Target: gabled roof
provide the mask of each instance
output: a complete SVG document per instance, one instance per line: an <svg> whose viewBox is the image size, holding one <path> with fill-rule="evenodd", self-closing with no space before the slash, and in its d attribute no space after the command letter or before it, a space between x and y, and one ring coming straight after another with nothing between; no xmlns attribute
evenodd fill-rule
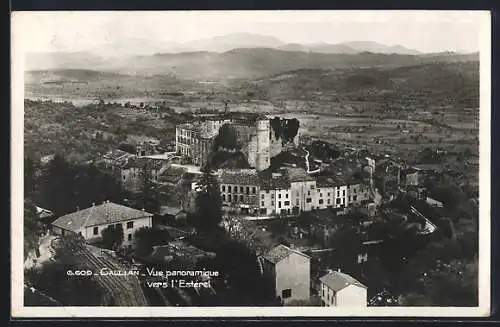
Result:
<svg viewBox="0 0 500 327"><path fill-rule="evenodd" d="M259 185L259 177L256 170L250 169L239 169L235 170L221 170L219 176L219 184L231 184L244 185L255 186Z"/></svg>
<svg viewBox="0 0 500 327"><path fill-rule="evenodd" d="M97 205L78 211L68 214L57 219L51 224L55 226L66 230L70 230L75 232L82 228L93 226L103 225L152 216L152 214L144 211L135 209L111 202L106 202L100 205Z"/></svg>
<svg viewBox="0 0 500 327"><path fill-rule="evenodd" d="M161 216L166 215L174 215L174 216L182 212L182 208L178 207L162 206L161 206L159 211L159 215Z"/></svg>
<svg viewBox="0 0 500 327"><path fill-rule="evenodd" d="M289 256L294 253L303 256L307 258L311 258L308 255L292 249L282 244L281 244L270 250L267 254L263 256L265 259L275 264L276 264Z"/></svg>
<svg viewBox="0 0 500 327"><path fill-rule="evenodd" d="M341 290L351 285L355 285L359 287L366 288L366 286L349 275L341 272L333 271L320 278L320 281L331 289L336 292Z"/></svg>
<svg viewBox="0 0 500 327"><path fill-rule="evenodd" d="M36 211L40 219L41 218L45 218L52 217L54 215L52 211L36 206Z"/></svg>
<svg viewBox="0 0 500 327"><path fill-rule="evenodd" d="M114 149L104 154L104 158L107 159L113 160L117 160L128 157L133 156L135 155L119 149Z"/></svg>

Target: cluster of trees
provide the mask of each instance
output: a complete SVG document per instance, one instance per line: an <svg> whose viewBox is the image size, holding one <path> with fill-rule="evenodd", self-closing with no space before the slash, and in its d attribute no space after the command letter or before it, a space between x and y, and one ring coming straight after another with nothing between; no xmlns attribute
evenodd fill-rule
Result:
<svg viewBox="0 0 500 327"><path fill-rule="evenodd" d="M124 192L119 182L111 174L105 173L94 165L76 164L69 164L62 156L56 155L54 159L45 166L41 166L30 158L25 158L25 168L24 172L25 184L25 197L32 198L35 203L54 212L57 217L74 211L78 208L84 208L88 207L94 203L99 203L107 200L119 203L124 197Z"/></svg>
<svg viewBox="0 0 500 327"><path fill-rule="evenodd" d="M64 306L100 306L104 295L92 276L88 276L68 277L67 270L75 270L83 268L75 265L68 264L73 256L75 249L81 242L77 235L69 235L64 237L55 249L54 260L47 261L40 267L25 270L25 282L29 285L33 285L39 291L55 299ZM36 303L25 303L25 305L36 305Z"/></svg>
<svg viewBox="0 0 500 327"><path fill-rule="evenodd" d="M214 150L216 151L222 148L222 149L235 150L240 150L241 146L238 141L238 137L237 132L230 124L225 124L220 127L217 135L214 140Z"/></svg>
<svg viewBox="0 0 500 327"><path fill-rule="evenodd" d="M286 142L293 140L297 134L300 126L299 120L295 118L291 119L282 119L278 117L274 117L270 123L271 127L275 134L275 138L282 139Z"/></svg>
<svg viewBox="0 0 500 327"><path fill-rule="evenodd" d="M40 223L38 217L35 205L31 200L25 198L24 205L24 222L23 226L24 246L24 258L27 258L28 254L33 251L37 251L41 229Z"/></svg>
<svg viewBox="0 0 500 327"><path fill-rule="evenodd" d="M337 148L333 145L327 142L319 140L315 140L309 145L308 149L310 153L313 157L317 158L323 161L326 161L338 158L340 156L340 152L338 148Z"/></svg>
<svg viewBox="0 0 500 327"><path fill-rule="evenodd" d="M157 227L142 227L136 231L134 236L136 249L135 250L137 256L141 257L145 257L151 254L154 246L165 244L172 240L172 238L168 232Z"/></svg>

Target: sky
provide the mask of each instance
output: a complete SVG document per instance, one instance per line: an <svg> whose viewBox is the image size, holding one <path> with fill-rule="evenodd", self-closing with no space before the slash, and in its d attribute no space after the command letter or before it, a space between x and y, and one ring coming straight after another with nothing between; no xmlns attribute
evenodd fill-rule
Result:
<svg viewBox="0 0 500 327"><path fill-rule="evenodd" d="M135 39L147 39L149 43L164 45L170 42L179 43L233 33L251 33L274 36L287 43L314 43L318 42L337 43L352 41L375 41L389 46L397 44L424 52L456 51L461 52L471 52L478 51L480 25L487 14L483 12L451 11L446 12L438 11L282 11L212 12L183 11L179 12L14 12L13 23L13 42L21 42L26 52L85 51L110 42L124 42Z"/></svg>

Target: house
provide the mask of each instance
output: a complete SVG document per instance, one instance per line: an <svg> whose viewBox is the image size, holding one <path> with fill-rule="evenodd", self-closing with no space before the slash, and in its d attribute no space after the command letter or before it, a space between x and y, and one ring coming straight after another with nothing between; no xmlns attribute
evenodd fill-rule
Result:
<svg viewBox="0 0 500 327"><path fill-rule="evenodd" d="M52 211L36 206L36 212L41 222L48 222L54 217L54 213Z"/></svg>
<svg viewBox="0 0 500 327"><path fill-rule="evenodd" d="M128 160L126 164L122 166L121 171L121 182L124 188L132 192L139 192L141 188L144 184L144 178L147 176L151 182L157 182L159 174L162 170L164 164L161 160L157 160L146 158L136 158Z"/></svg>
<svg viewBox="0 0 500 327"><path fill-rule="evenodd" d="M123 246L133 247L134 241L134 233L139 229L143 227L152 227L152 218L153 214L118 204L107 201L102 204L98 205L93 204L91 207L65 215L55 220L52 224L52 228L53 232L59 235L65 235L69 233L81 234L86 241L93 242L101 240L101 234L104 229L113 225L121 225L124 233Z"/></svg>
<svg viewBox="0 0 500 327"><path fill-rule="evenodd" d="M259 202L259 177L255 169L239 169L235 170L221 170L217 172L222 202L224 207L233 209L244 214L257 213L257 210Z"/></svg>
<svg viewBox="0 0 500 327"><path fill-rule="evenodd" d="M132 154L122 150L116 149L114 149L104 154L103 159L105 166L113 170L114 170L124 165L131 158L135 157L136 156Z"/></svg>
<svg viewBox="0 0 500 327"><path fill-rule="evenodd" d="M316 210L311 213L312 220L310 228L311 229L311 233L315 235L323 244L325 246L327 245L331 235L341 227L345 223L345 219L343 217L337 216L336 212L330 209L324 209L322 210Z"/></svg>
<svg viewBox="0 0 500 327"><path fill-rule="evenodd" d="M158 224L167 224L171 222L181 220L186 218L186 215L181 207L161 206L160 205L160 209L155 220L155 225Z"/></svg>
<svg viewBox="0 0 500 327"><path fill-rule="evenodd" d="M48 155L41 157L40 162L42 165L46 165L52 161L55 158L55 154L51 154L49 155Z"/></svg>
<svg viewBox="0 0 500 327"><path fill-rule="evenodd" d="M367 287L349 275L338 271L332 271L320 278L320 295L322 302L322 306L347 307L367 307Z"/></svg>
<svg viewBox="0 0 500 327"><path fill-rule="evenodd" d="M280 299L285 304L293 300L309 300L310 296L310 257L298 251L292 249L284 245L280 244L261 257L262 269L264 276L271 279L274 283L276 297Z"/></svg>
<svg viewBox="0 0 500 327"><path fill-rule="evenodd" d="M406 176L405 174L406 180L406 186L412 185L417 186L419 185L419 170L418 170L414 168L409 168L406 172Z"/></svg>

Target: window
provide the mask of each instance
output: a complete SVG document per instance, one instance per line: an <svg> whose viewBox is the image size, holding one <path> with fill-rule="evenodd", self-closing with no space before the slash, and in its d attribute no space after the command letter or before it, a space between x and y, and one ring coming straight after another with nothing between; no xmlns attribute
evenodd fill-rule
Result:
<svg viewBox="0 0 500 327"><path fill-rule="evenodd" d="M322 193L320 193L320 197L322 197Z"/></svg>
<svg viewBox="0 0 500 327"><path fill-rule="evenodd" d="M299 206L300 204L299 199L296 199L296 205Z"/></svg>
<svg viewBox="0 0 500 327"><path fill-rule="evenodd" d="M336 204L340 204L341 203L341 199L339 198L336 199Z"/></svg>
<svg viewBox="0 0 500 327"><path fill-rule="evenodd" d="M285 201L284 204L285 206L289 206L290 205L290 201Z"/></svg>
<svg viewBox="0 0 500 327"><path fill-rule="evenodd" d="M311 184L310 187L311 190L314 189L314 185Z"/></svg>
<svg viewBox="0 0 500 327"><path fill-rule="evenodd" d="M232 200L231 194L228 194L228 202L231 202Z"/></svg>
<svg viewBox="0 0 500 327"><path fill-rule="evenodd" d="M222 189L222 192L225 192L225 185L223 185L221 189Z"/></svg>
<svg viewBox="0 0 500 327"><path fill-rule="evenodd" d="M309 190L308 192L308 196L312 195L311 194Z"/></svg>
<svg viewBox="0 0 500 327"><path fill-rule="evenodd" d="M285 198L289 199L287 198L289 198L289 194L287 192L285 195Z"/></svg>
<svg viewBox="0 0 500 327"><path fill-rule="evenodd" d="M329 205L331 201L329 200L331 199L327 199L327 204Z"/></svg>
<svg viewBox="0 0 500 327"><path fill-rule="evenodd" d="M281 208L281 201L278 201L278 208Z"/></svg>
<svg viewBox="0 0 500 327"><path fill-rule="evenodd" d="M290 289L286 289L282 290L282 299L286 299L291 297L292 295L292 290Z"/></svg>
<svg viewBox="0 0 500 327"><path fill-rule="evenodd" d="M329 191L327 194L327 197L330 197L331 193Z"/></svg>
<svg viewBox="0 0 500 327"><path fill-rule="evenodd" d="M98 235L99 231L98 227L94 227L93 230L93 235Z"/></svg>
<svg viewBox="0 0 500 327"><path fill-rule="evenodd" d="M306 203L311 203L311 198L307 198L306 201Z"/></svg>
<svg viewBox="0 0 500 327"><path fill-rule="evenodd" d="M246 187L246 194L249 194L250 192L250 188L248 187Z"/></svg>
<svg viewBox="0 0 500 327"><path fill-rule="evenodd" d="M265 204L264 201L261 201L261 205L262 207L266 205Z"/></svg>
<svg viewBox="0 0 500 327"><path fill-rule="evenodd" d="M222 196L222 200L225 201L226 201L226 197L224 193Z"/></svg>
<svg viewBox="0 0 500 327"><path fill-rule="evenodd" d="M240 195L240 202L243 202L244 200L243 195Z"/></svg>
<svg viewBox="0 0 500 327"><path fill-rule="evenodd" d="M348 197L349 201L351 201L351 196Z"/></svg>
<svg viewBox="0 0 500 327"><path fill-rule="evenodd" d="M278 193L278 198L281 199L281 193Z"/></svg>
<svg viewBox="0 0 500 327"><path fill-rule="evenodd" d="M345 196L346 194L346 190L343 190L343 191L342 195Z"/></svg>
<svg viewBox="0 0 500 327"><path fill-rule="evenodd" d="M134 223L132 220L131 222L127 222L126 228L129 229L133 228L134 224Z"/></svg>
<svg viewBox="0 0 500 327"><path fill-rule="evenodd" d="M357 201L357 195L356 195L354 196L353 197L353 201Z"/></svg>
<svg viewBox="0 0 500 327"><path fill-rule="evenodd" d="M323 199L319 199L319 204L323 204Z"/></svg>
<svg viewBox="0 0 500 327"><path fill-rule="evenodd" d="M252 194L256 194L256 187L253 187L252 190Z"/></svg>
<svg viewBox="0 0 500 327"><path fill-rule="evenodd" d="M340 192L341 191L337 190L337 197L340 197Z"/></svg>
<svg viewBox="0 0 500 327"><path fill-rule="evenodd" d="M244 188L242 185L240 188L240 193L243 193L244 192Z"/></svg>
<svg viewBox="0 0 500 327"><path fill-rule="evenodd" d="M228 192L231 193L231 186L228 186Z"/></svg>
<svg viewBox="0 0 500 327"><path fill-rule="evenodd" d="M264 199L265 197L263 193L261 196L261 199Z"/></svg>
<svg viewBox="0 0 500 327"><path fill-rule="evenodd" d="M132 234L128 234L128 241L132 241Z"/></svg>

